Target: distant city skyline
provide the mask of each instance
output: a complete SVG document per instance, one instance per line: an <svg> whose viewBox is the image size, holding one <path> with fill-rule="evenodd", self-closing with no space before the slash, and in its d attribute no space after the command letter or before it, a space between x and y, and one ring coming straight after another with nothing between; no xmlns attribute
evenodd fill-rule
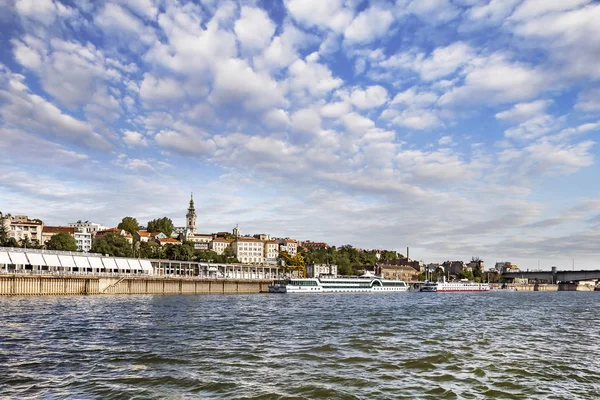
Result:
<svg viewBox="0 0 600 400"><path fill-rule="evenodd" d="M134 216L142 224L165 215L183 227L190 192L194 193L198 233L231 230L238 222L243 233L263 233L365 248L411 249L411 257L429 262L482 258L488 268L498 261L512 261L522 269L557 268L597 268L600 252L600 192L597 136L600 131L600 3L589 0L540 1L406 0L391 1L291 0L263 3L132 0L84 2L53 0L17 0L0 4L0 211L40 218L52 226L87 219L113 227L125 216Z"/></svg>

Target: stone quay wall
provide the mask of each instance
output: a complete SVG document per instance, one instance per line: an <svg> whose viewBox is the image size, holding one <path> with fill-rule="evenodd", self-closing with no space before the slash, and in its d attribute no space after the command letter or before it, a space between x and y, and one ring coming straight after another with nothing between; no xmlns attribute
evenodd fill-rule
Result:
<svg viewBox="0 0 600 400"><path fill-rule="evenodd" d="M269 280L209 279L162 277L141 277L125 276L117 277L79 276L53 276L8 274L0 276L0 295L10 296L39 295L91 295L114 294L222 294L262 293L268 292L268 286L273 282Z"/></svg>

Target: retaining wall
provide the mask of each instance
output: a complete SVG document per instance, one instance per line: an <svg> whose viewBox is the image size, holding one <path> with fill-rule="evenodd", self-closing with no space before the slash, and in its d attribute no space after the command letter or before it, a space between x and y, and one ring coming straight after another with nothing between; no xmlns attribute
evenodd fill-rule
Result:
<svg viewBox="0 0 600 400"><path fill-rule="evenodd" d="M266 280L236 280L150 277L90 277L82 276L78 277L22 275L0 275L0 295L16 296L27 295L74 295L119 294L197 294L228 293L255 293L268 292L268 286L273 282Z"/></svg>

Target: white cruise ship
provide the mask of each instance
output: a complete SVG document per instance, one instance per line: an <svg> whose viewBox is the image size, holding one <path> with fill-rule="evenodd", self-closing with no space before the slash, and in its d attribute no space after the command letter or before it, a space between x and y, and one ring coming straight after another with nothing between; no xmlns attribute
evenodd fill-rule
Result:
<svg viewBox="0 0 600 400"><path fill-rule="evenodd" d="M426 292L486 292L490 291L490 285L486 283L477 283L473 282L463 279L463 280L452 282L425 282L419 291Z"/></svg>
<svg viewBox="0 0 600 400"><path fill-rule="evenodd" d="M409 287L404 281L398 280L387 280L374 276L364 276L360 277L331 277L309 278L294 278L287 280L276 281L275 284L269 287L269 293L333 293L337 292L352 293L378 293L401 292L407 291Z"/></svg>

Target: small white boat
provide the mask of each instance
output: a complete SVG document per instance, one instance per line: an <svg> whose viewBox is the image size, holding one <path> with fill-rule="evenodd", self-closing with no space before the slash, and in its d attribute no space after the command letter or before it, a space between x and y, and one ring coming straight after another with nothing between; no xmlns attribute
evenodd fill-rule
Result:
<svg viewBox="0 0 600 400"><path fill-rule="evenodd" d="M421 292L437 292L437 288L438 284L437 282L433 282L427 281L421 286L420 291Z"/></svg>

